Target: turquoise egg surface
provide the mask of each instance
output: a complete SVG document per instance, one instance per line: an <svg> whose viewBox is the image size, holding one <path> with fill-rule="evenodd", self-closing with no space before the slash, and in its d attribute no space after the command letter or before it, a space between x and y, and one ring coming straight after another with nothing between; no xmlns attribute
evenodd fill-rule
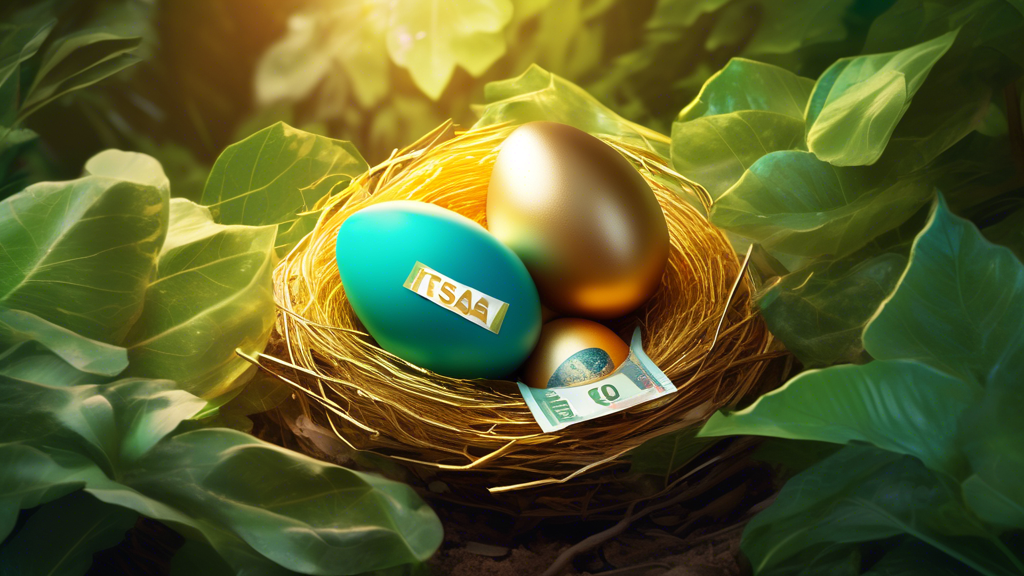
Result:
<svg viewBox="0 0 1024 576"><path fill-rule="evenodd" d="M409 201L380 202L351 214L340 227L335 248L339 272L347 299L364 326L382 348L414 364L440 374L461 378L500 378L509 376L530 354L540 334L541 316L539 297L531 277L521 260L483 227L462 215L429 203Z"/></svg>

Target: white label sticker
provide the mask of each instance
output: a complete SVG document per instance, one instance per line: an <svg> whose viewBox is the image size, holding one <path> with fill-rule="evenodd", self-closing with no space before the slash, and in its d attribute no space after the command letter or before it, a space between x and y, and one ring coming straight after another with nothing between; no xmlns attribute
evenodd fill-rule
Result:
<svg viewBox="0 0 1024 576"><path fill-rule="evenodd" d="M509 305L504 302L458 282L436 271L417 261L403 285L406 288L447 310L471 322L496 334L500 329Z"/></svg>

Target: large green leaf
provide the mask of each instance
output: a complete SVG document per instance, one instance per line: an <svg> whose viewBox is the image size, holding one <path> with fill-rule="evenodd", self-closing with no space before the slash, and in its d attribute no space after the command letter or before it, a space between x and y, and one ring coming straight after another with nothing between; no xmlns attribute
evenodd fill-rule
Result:
<svg viewBox="0 0 1024 576"><path fill-rule="evenodd" d="M146 290L144 312L123 342L128 351L129 367L124 375L173 379L182 388L207 399L222 395L242 384L251 373L250 365L234 352L239 348L251 355L263 350L269 337L276 311L271 284L276 228L215 224L208 209L183 199L171 200L169 232L159 256L158 275Z"/></svg>
<svg viewBox="0 0 1024 576"><path fill-rule="evenodd" d="M289 17L287 33L267 50L259 61L254 80L257 99L266 104L281 101L298 101L308 96L321 83L343 84L342 88L350 88L360 106L369 108L379 103L387 94L390 82L390 68L385 41L392 7L386 3L333 2L321 2L313 4Z"/></svg>
<svg viewBox="0 0 1024 576"><path fill-rule="evenodd" d="M147 496L172 505L193 517L222 523L253 548L283 566L304 573L354 573L427 559L441 542L441 526L431 510L420 501L411 488L393 482L346 470L263 443L243 433L210 428L181 434L155 448L140 465L125 475L124 482Z"/></svg>
<svg viewBox="0 0 1024 576"><path fill-rule="evenodd" d="M110 376L94 374L80 370L37 341L24 341L0 353L0 375L23 381L52 386L71 386L108 380ZM126 351L122 354L123 348L110 347L116 349L116 354L107 349L100 349L98 362L90 362L90 365L108 366L127 365ZM70 356L78 350L87 355L95 341L86 340L76 335L77 341L72 340L71 346L67 341L60 341L60 347L64 356Z"/></svg>
<svg viewBox="0 0 1024 576"><path fill-rule="evenodd" d="M167 230L168 191L165 187L102 175L91 175L69 182L46 182L34 185L0 203L0 306L25 311L91 339L109 343L119 343L141 311L144 293L154 271L157 256ZM120 153L105 153L107 158L131 159L136 157ZM154 180L163 176L155 163L150 166Z"/></svg>
<svg viewBox="0 0 1024 576"><path fill-rule="evenodd" d="M672 133L672 162L675 170L699 183L707 189L713 199L717 199L739 180L747 169L760 158L772 152L783 150L807 150L804 141L804 123L800 120L776 113L754 110L746 110L718 115L701 117L684 123L674 123Z"/></svg>
<svg viewBox="0 0 1024 576"><path fill-rule="evenodd" d="M897 124L906 112L913 98L933 67L955 41L958 31L954 30L936 38L898 52L856 57L838 61L823 74L815 86L807 112L807 141L809 149L819 158L838 166L868 165L874 163L882 154Z"/></svg>
<svg viewBox="0 0 1024 576"><path fill-rule="evenodd" d="M426 559L439 546L442 535L441 525L430 509L406 486L320 462L230 430L206 429L167 436L185 419L200 411L205 403L165 381L124 380L108 385L59 388L4 378L0 385L0 459L15 466L0 468L0 534L5 535L14 524L18 508L40 505L82 487L97 499L166 522L188 538L206 541L238 572L273 573L352 574Z"/></svg>
<svg viewBox="0 0 1024 576"><path fill-rule="evenodd" d="M933 191L922 179L911 177L893 180L885 173L870 167L837 167L818 159L810 152L780 151L768 154L756 161L737 183L718 199L710 214L711 222L718 226L761 243L766 249L802 256L841 256L851 253L875 237L902 224L933 195Z"/></svg>
<svg viewBox="0 0 1024 576"><path fill-rule="evenodd" d="M676 122L685 122L698 118L745 110L756 110L776 113L792 118L803 119L808 99L815 84L813 80L801 77L783 68L742 58L732 58L727 65L707 80L696 98L680 112Z"/></svg>
<svg viewBox="0 0 1024 576"><path fill-rule="evenodd" d="M692 428L663 434L644 443L630 452L631 467L629 471L640 473L668 477L689 462L717 440L698 439L695 432Z"/></svg>
<svg viewBox="0 0 1024 576"><path fill-rule="evenodd" d="M815 368L843 362L864 361L863 328L882 301L891 293L907 265L913 234L904 234L904 228L911 228L910 223L877 238L855 253L839 258L820 258L808 266L781 278L758 301L763 316L770 330L806 367Z"/></svg>
<svg viewBox="0 0 1024 576"><path fill-rule="evenodd" d="M209 207L218 223L255 226L276 225L278 229L276 245L280 253L285 253L313 228L320 213L312 213L313 205L333 189L346 185L351 179L365 171L369 167L352 144L301 131L282 123L277 123L225 149L213 166L200 203Z"/></svg>
<svg viewBox="0 0 1024 576"><path fill-rule="evenodd" d="M1017 379L1013 367L1020 368L1019 359L1024 353L1024 267L1009 249L987 242L973 224L950 213L940 197L925 228L913 243L910 263L894 293L884 302L865 330L864 342L869 354L878 359L914 359L928 363L967 380L989 385L996 381Z"/></svg>
<svg viewBox="0 0 1024 576"><path fill-rule="evenodd" d="M909 534L987 576L1007 576L1024 571L1024 565L959 502L957 485L927 470L918 460L871 447L851 445L793 478L782 488L776 501L746 526L741 547L750 559L755 573L761 576L793 573L791 562L799 557L802 573L819 573L818 558L857 546L859 542Z"/></svg>
<svg viewBox="0 0 1024 576"><path fill-rule="evenodd" d="M977 572L965 564L947 556L938 553L933 547L926 543L915 539L908 539L889 552L868 571L863 576L976 576Z"/></svg>
<svg viewBox="0 0 1024 576"><path fill-rule="evenodd" d="M895 164L901 171L918 170L980 125L991 97L1024 71L1024 18L1005 1L993 0L899 0L875 21L868 35L865 52L885 52L905 48L959 30L953 45L933 68L890 138L888 147L879 162ZM942 188L953 206L957 204L950 189ZM962 152L953 157L959 159Z"/></svg>
<svg viewBox="0 0 1024 576"><path fill-rule="evenodd" d="M778 67L734 57L725 67L706 82L697 98L681 111L672 128L671 162L676 170L702 184L715 200L736 183L747 169L763 156L779 150L805 150L803 113L813 82Z"/></svg>
<svg viewBox="0 0 1024 576"><path fill-rule="evenodd" d="M1020 416L1024 408L1024 386L1021 381L1024 368L1024 340L1019 329L1008 344L1012 348L992 366L992 373L983 398L965 413L959 428L959 442L976 475L963 483L964 498L980 517L998 526L1024 528L1024 487L1020 480L1024 474L1024 420Z"/></svg>
<svg viewBox="0 0 1024 576"><path fill-rule="evenodd" d="M533 65L520 76L507 80L488 83L485 88L485 96L488 104L479 111L480 117L474 128L506 123L519 124L534 121L552 121L567 124L594 135L622 141L651 151L667 159L669 155L669 139L663 135L624 119L576 85L537 66Z"/></svg>
<svg viewBox="0 0 1024 576"><path fill-rule="evenodd" d="M0 447L0 459L4 464L0 469L0 543L8 536L15 526L20 510L34 507L61 497L84 487L86 481L78 475L82 472L95 470L95 466L86 459L76 455L56 454L51 455L44 451L24 444L8 442L5 436L5 442ZM6 381L0 380L6 386Z"/></svg>
<svg viewBox="0 0 1024 576"><path fill-rule="evenodd" d="M79 371L104 376L116 376L128 366L127 352L124 348L85 338L77 334L24 311L0 308L0 344L13 344L30 341L38 342L53 352L64 361Z"/></svg>
<svg viewBox="0 0 1024 576"><path fill-rule="evenodd" d="M50 576L79 576L86 573L93 560L93 553L113 546L123 539L126 531L134 525L138 516L136 512L101 502L89 494L79 491L49 503L33 514L15 536L0 546L0 570L3 574L13 576L35 576L44 574Z"/></svg>
<svg viewBox="0 0 1024 576"><path fill-rule="evenodd" d="M854 440L868 442L885 450L918 457L930 468L957 477L963 474L967 464L955 444L957 423L961 414L980 393L978 389L952 376L914 361L888 360L872 362L863 366L847 365L803 372L778 389L764 395L748 408L725 415L716 412L700 432L701 437L747 434L844 443Z"/></svg>
<svg viewBox="0 0 1024 576"><path fill-rule="evenodd" d="M4 23L0 23L0 87L12 79L22 63L31 58L36 54L57 23L55 19L44 17L35 21ZM13 118L0 118L0 123L7 122L13 122ZM0 110L8 109L6 103L0 102Z"/></svg>
<svg viewBox="0 0 1024 576"><path fill-rule="evenodd" d="M23 120L43 106L65 94L94 84L135 64L141 59L133 53L141 44L141 38L125 36L99 28L86 28L63 37L54 42L42 57L40 65L22 103L18 119Z"/></svg>
<svg viewBox="0 0 1024 576"><path fill-rule="evenodd" d="M983 230L985 237L994 243L1008 247L1020 260L1024 261L1024 207L1011 214L995 225L988 227Z"/></svg>
<svg viewBox="0 0 1024 576"><path fill-rule="evenodd" d="M450 80L457 64L478 77L506 52L506 43L502 31L512 17L512 2L507 0L397 0L392 5L391 21L387 35L387 50L394 62L407 69L418 87L433 100L437 100Z"/></svg>

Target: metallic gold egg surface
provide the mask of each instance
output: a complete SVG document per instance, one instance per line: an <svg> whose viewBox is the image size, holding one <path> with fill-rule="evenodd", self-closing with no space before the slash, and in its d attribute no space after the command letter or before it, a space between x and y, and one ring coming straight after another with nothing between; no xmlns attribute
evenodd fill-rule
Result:
<svg viewBox="0 0 1024 576"><path fill-rule="evenodd" d="M533 351L522 367L522 381L529 386L536 388L563 387L582 384L609 374L625 360L629 353L629 346L607 327L593 321L576 318L562 318L547 323L542 327L540 337Z"/></svg>
<svg viewBox="0 0 1024 576"><path fill-rule="evenodd" d="M564 315L597 318L615 318L638 308L658 287L669 253L668 229L660 205L646 181L624 157L606 143L571 126L550 122L532 122L515 129L502 144L491 175L487 201L487 228L520 257L533 277L543 304Z"/></svg>

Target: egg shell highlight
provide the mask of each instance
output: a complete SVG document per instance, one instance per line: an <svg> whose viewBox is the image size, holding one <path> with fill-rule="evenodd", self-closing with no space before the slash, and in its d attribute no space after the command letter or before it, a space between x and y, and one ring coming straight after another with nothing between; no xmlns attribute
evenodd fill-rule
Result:
<svg viewBox="0 0 1024 576"><path fill-rule="evenodd" d="M344 221L338 233L336 251L339 272L347 299L363 325L382 348L416 365L447 376L462 378L500 378L514 372L532 350L540 333L541 315L537 291L524 265L514 253L495 239L486 229L466 217L432 204L410 201L391 201L376 204L355 212ZM496 334L404 286L418 262L468 287L509 304Z"/></svg>

